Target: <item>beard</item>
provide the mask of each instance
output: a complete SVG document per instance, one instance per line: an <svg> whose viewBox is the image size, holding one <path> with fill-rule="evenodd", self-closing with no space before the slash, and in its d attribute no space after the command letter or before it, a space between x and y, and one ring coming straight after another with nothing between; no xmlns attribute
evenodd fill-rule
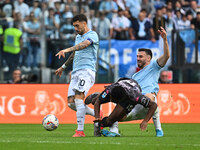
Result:
<svg viewBox="0 0 200 150"><path fill-rule="evenodd" d="M145 62L139 61L137 63L139 68L141 69L144 68L145 64Z"/></svg>

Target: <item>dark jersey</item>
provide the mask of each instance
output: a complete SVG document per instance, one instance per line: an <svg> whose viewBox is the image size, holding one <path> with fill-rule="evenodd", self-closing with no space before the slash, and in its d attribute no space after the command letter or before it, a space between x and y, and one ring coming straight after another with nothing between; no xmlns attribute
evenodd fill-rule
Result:
<svg viewBox="0 0 200 150"><path fill-rule="evenodd" d="M101 104L109 102L112 102L121 105L127 112L127 113L131 111L135 106L135 105L140 104L144 106L145 107L147 107L149 103L150 99L145 96L144 97L141 93L142 91L140 87L136 81L132 79L126 78L122 78L117 81L117 82L112 84L109 86L100 94L99 99ZM123 87L126 93L124 97L124 98L118 100L112 99L111 98L111 93L112 89L116 86L120 86Z"/></svg>

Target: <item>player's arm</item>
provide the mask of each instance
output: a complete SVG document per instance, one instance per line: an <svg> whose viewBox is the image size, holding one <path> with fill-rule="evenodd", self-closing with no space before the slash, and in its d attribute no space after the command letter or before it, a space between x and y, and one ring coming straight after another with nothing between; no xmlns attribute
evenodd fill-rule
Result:
<svg viewBox="0 0 200 150"><path fill-rule="evenodd" d="M58 68L55 72L56 75L60 75L58 76L61 77L63 71L66 67L72 63L75 53L76 52L73 52L62 66Z"/></svg>
<svg viewBox="0 0 200 150"><path fill-rule="evenodd" d="M100 114L100 109L101 103L99 99L99 97L98 97L95 102L94 105L95 118L94 122L96 122L101 121Z"/></svg>
<svg viewBox="0 0 200 150"><path fill-rule="evenodd" d="M140 125L141 130L145 130L147 127L148 121L150 120L154 113L157 107L157 104L153 101L151 100L150 99L147 107L149 108L148 112L146 116Z"/></svg>
<svg viewBox="0 0 200 150"><path fill-rule="evenodd" d="M58 56L60 60L60 58L61 56L65 58L65 53L78 51L81 50L85 49L86 48L93 43L91 39L88 39L76 45L69 48L67 48L58 52L55 56Z"/></svg>
<svg viewBox="0 0 200 150"><path fill-rule="evenodd" d="M158 58L157 63L158 61L159 66L164 67L166 63L170 56L169 48L168 44L166 31L165 31L163 27L160 27L160 31L159 29L158 31L163 39L164 47L164 52L162 56Z"/></svg>
<svg viewBox="0 0 200 150"><path fill-rule="evenodd" d="M100 114L100 108L101 104L107 103L110 102L110 94L108 89L105 89L100 95L95 98L94 109L95 114L95 118L94 122L98 122L101 121Z"/></svg>

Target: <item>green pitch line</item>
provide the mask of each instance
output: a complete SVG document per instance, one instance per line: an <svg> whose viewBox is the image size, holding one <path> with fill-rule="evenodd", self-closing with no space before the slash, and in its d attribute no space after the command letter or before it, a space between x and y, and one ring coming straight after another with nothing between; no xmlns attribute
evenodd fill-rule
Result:
<svg viewBox="0 0 200 150"><path fill-rule="evenodd" d="M74 134L76 128L76 124L62 124L54 131L46 131L41 125L35 124L0 124L0 150L34 150L32 149L43 150L52 149L59 150L98 150L114 150L118 149L122 150L129 149L136 150L140 149L157 150L170 150L174 149L189 150L200 150L200 124L162 124L164 132L164 137L156 137L153 124L148 124L148 131L140 131L139 124L120 124L119 126L121 137L93 137L93 124L85 124L85 131L86 137L80 138L74 138L70 137Z"/></svg>

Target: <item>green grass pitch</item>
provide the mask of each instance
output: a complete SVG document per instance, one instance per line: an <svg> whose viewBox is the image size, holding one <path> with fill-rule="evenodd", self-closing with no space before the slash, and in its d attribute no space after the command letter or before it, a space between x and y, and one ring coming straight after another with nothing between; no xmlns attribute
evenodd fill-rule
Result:
<svg viewBox="0 0 200 150"><path fill-rule="evenodd" d="M117 150L115 149L125 150L129 149L134 150L142 149L143 150L170 150L174 149L189 150L200 150L200 124L162 124L164 132L164 137L155 137L155 133L153 124L148 124L148 131L140 131L139 124L121 124L119 125L121 137L93 137L93 124L85 124L85 131L86 137L78 138L73 138L71 137L74 133L76 126L75 124L62 124L54 131L46 131L41 125L37 124L0 124L0 150L55 150L95 150Z"/></svg>

